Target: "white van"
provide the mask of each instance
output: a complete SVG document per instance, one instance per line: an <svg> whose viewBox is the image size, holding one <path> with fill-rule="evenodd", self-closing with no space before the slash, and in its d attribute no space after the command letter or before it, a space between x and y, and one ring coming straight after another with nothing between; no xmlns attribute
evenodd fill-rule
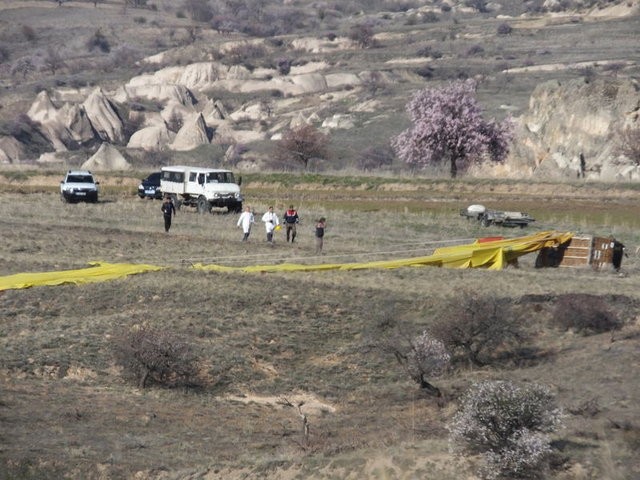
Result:
<svg viewBox="0 0 640 480"><path fill-rule="evenodd" d="M240 190L240 186L231 171L227 170L215 169L187 166L170 166L161 168L161 184L160 188L163 193L172 196L177 209L182 205L197 207L199 213L209 213L213 207L227 208L229 212L241 212L243 199Z"/></svg>

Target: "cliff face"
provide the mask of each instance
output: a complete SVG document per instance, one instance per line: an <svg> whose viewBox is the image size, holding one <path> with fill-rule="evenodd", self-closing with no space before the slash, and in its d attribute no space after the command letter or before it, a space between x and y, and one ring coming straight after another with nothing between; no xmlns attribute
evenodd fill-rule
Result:
<svg viewBox="0 0 640 480"><path fill-rule="evenodd" d="M628 128L640 129L640 85L631 79L615 78L578 79L565 82L551 81L540 84L532 93L529 104L529 110L517 120L515 145L508 161L502 168L504 173L516 176L550 177L554 178L583 176L587 178L603 180L640 180L640 168L629 159L619 154L620 132Z"/></svg>

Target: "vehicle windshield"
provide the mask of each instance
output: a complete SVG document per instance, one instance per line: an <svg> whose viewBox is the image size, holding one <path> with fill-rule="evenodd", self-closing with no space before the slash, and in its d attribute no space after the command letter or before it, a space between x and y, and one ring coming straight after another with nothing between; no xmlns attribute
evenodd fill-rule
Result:
<svg viewBox="0 0 640 480"><path fill-rule="evenodd" d="M67 178L67 182L70 183L93 183L93 179L91 175L69 175Z"/></svg>
<svg viewBox="0 0 640 480"><path fill-rule="evenodd" d="M206 183L235 183L234 175L230 172L212 172L207 174Z"/></svg>

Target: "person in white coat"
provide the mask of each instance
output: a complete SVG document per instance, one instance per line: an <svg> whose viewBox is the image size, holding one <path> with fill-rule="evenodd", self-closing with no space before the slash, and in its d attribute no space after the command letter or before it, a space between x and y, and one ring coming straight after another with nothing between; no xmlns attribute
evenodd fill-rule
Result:
<svg viewBox="0 0 640 480"><path fill-rule="evenodd" d="M246 206L244 212L240 216L237 223L237 227L242 227L244 234L242 241L244 242L248 240L250 233L252 224L255 223L253 214L249 206Z"/></svg>
<svg viewBox="0 0 640 480"><path fill-rule="evenodd" d="M262 220L265 224L266 231L267 237L267 241L273 245L273 233L276 228L279 224L279 220L277 214L273 211L273 207L270 206L267 212L262 216Z"/></svg>

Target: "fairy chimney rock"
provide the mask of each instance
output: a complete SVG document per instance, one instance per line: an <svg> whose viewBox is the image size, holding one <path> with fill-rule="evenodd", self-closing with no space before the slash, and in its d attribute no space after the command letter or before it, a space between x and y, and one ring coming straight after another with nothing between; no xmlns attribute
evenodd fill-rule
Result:
<svg viewBox="0 0 640 480"><path fill-rule="evenodd" d="M123 124L110 101L109 101L100 88L96 88L87 98L83 104L84 109L93 127L100 137L103 140L115 143L122 143L124 139L123 128Z"/></svg>
<svg viewBox="0 0 640 480"><path fill-rule="evenodd" d="M209 136L207 131L207 127L202 114L198 114L190 119L186 120L184 124L178 132L171 146L172 149L182 151L191 150L203 144L209 144L210 142Z"/></svg>
<svg viewBox="0 0 640 480"><path fill-rule="evenodd" d="M81 168L84 169L99 171L112 171L127 170L131 168L130 164L114 146L106 142L104 142L95 154L82 164Z"/></svg>

